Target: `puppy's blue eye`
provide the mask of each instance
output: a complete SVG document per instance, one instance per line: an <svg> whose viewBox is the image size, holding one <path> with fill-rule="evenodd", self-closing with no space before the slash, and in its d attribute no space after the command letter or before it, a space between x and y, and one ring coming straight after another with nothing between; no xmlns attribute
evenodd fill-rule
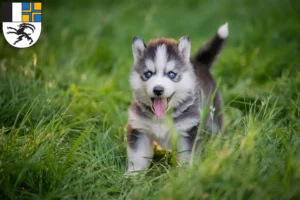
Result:
<svg viewBox="0 0 300 200"><path fill-rule="evenodd" d="M149 71L144 74L146 78L150 78L151 77L153 73L150 71Z"/></svg>
<svg viewBox="0 0 300 200"><path fill-rule="evenodd" d="M168 73L168 77L171 79L174 79L177 75L177 74L171 71Z"/></svg>

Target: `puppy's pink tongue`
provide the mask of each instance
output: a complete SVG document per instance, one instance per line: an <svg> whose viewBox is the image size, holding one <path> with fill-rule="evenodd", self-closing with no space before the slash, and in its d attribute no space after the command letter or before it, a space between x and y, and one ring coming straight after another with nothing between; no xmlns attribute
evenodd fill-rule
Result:
<svg viewBox="0 0 300 200"><path fill-rule="evenodd" d="M167 107L167 99L165 98L155 98L153 104L153 108L156 115L161 116L165 114Z"/></svg>

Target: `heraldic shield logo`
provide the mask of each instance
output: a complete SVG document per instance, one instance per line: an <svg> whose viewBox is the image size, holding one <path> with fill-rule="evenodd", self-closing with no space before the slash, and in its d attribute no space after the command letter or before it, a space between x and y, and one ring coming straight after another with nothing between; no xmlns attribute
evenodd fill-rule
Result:
<svg viewBox="0 0 300 200"><path fill-rule="evenodd" d="M42 2L2 2L2 27L5 38L9 44L15 47L20 48L26 48L31 46L36 43L40 35L42 26Z"/></svg>

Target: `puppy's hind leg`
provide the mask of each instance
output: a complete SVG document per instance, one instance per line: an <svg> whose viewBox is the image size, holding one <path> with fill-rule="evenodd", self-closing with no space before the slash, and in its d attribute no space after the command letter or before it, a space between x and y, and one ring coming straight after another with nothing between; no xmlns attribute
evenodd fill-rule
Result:
<svg viewBox="0 0 300 200"><path fill-rule="evenodd" d="M192 155L191 155L194 143L197 135L198 125L195 126L190 129L191 130L186 131L186 136L180 136L179 138L178 155L178 159L181 165L183 166L187 166L189 165L191 160L190 160ZM197 142L196 147L199 146L199 142Z"/></svg>
<svg viewBox="0 0 300 200"><path fill-rule="evenodd" d="M179 143L177 151L178 151L178 155L177 153L179 164L182 166L188 166L190 161L192 145L190 143L187 137L185 137L181 136L179 139Z"/></svg>
<svg viewBox="0 0 300 200"><path fill-rule="evenodd" d="M128 169L126 174L128 175L132 175L137 174L132 171L137 171L144 170L148 167L149 161L152 159L153 155L153 142L151 138L147 135L143 133L136 129L132 129L129 124L127 127L127 144L128 164Z"/></svg>

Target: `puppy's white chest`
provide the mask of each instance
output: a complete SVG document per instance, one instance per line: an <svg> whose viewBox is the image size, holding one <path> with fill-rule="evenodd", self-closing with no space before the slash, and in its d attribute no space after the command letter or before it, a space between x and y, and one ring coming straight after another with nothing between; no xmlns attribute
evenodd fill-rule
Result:
<svg viewBox="0 0 300 200"><path fill-rule="evenodd" d="M150 136L160 144L163 148L168 149L170 148L169 140L170 142L169 128L167 124L163 121L150 121L148 128Z"/></svg>
<svg viewBox="0 0 300 200"><path fill-rule="evenodd" d="M169 128L164 119L148 119L142 118L134 113L130 111L129 116L130 122L133 128L141 130L150 137L158 142L161 146L165 148L169 148L169 143L170 137L169 132Z"/></svg>
<svg viewBox="0 0 300 200"><path fill-rule="evenodd" d="M156 138L166 138L168 135L169 129L167 125L163 122L150 122L149 127L151 134Z"/></svg>

